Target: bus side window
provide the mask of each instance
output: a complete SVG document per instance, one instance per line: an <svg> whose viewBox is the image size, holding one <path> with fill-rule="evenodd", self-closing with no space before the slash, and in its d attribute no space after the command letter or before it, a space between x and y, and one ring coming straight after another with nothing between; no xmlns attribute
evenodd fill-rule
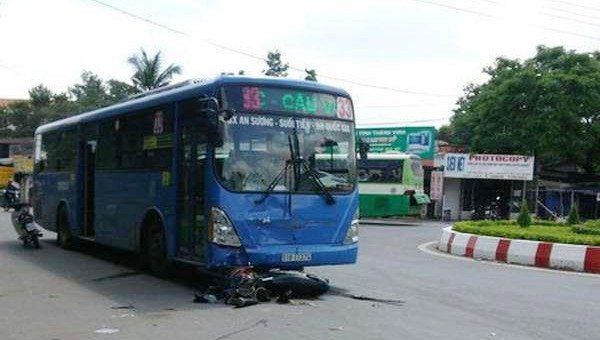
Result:
<svg viewBox="0 0 600 340"><path fill-rule="evenodd" d="M171 107L156 107L144 113L142 130L143 138L144 160L144 169L156 169L163 170L170 169L172 163L173 127L173 113Z"/></svg>
<svg viewBox="0 0 600 340"><path fill-rule="evenodd" d="M75 128L71 128L56 134L56 140L54 141L53 154L54 161L55 171L74 171L75 165L75 157L76 153L74 152L75 148Z"/></svg>
<svg viewBox="0 0 600 340"><path fill-rule="evenodd" d="M52 172L57 170L57 154L56 150L57 134L52 132L50 133L46 133L43 138L42 143L42 152L45 156L45 161L43 167L45 172Z"/></svg>
<svg viewBox="0 0 600 340"><path fill-rule="evenodd" d="M35 138L35 172L40 173L45 171L47 159L47 145L44 144L45 137L41 134L37 134Z"/></svg>
<svg viewBox="0 0 600 340"><path fill-rule="evenodd" d="M120 119L119 130L118 132L119 146L118 152L120 153L121 159L120 169L141 169L143 164L143 160L141 118L141 114L137 113Z"/></svg>
<svg viewBox="0 0 600 340"><path fill-rule="evenodd" d="M99 123L99 133L98 150L96 166L99 170L113 170L117 168L118 160L117 145L118 141L117 136L117 130L119 126L118 119L113 119Z"/></svg>
<svg viewBox="0 0 600 340"><path fill-rule="evenodd" d="M371 182L385 182L386 180L385 171L381 169L370 169L369 172L369 177L368 181Z"/></svg>

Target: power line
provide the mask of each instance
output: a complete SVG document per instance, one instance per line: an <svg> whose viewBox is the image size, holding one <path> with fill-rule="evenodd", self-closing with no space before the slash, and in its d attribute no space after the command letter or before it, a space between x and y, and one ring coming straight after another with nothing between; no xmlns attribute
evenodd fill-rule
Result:
<svg viewBox="0 0 600 340"><path fill-rule="evenodd" d="M583 5L562 0L546 0L546 1L563 4L584 9L596 11L600 11L600 8L591 6Z"/></svg>
<svg viewBox="0 0 600 340"><path fill-rule="evenodd" d="M444 117L446 118L428 119L419 120L403 121L387 122L369 123L365 123L357 124L357 126L363 126L384 125L395 125L406 124L423 123L441 121L450 119L452 117Z"/></svg>
<svg viewBox="0 0 600 340"><path fill-rule="evenodd" d="M442 106L447 106L448 104L449 103L445 103L439 102L441 103L427 103L415 104L393 105L365 105L357 106L357 108L364 109L391 109L402 108L421 107Z"/></svg>
<svg viewBox="0 0 600 340"><path fill-rule="evenodd" d="M133 13L122 9L116 6L110 4L103 1L97 0L88 0L101 5L102 5L120 13L134 18L169 31L171 32L189 37L190 36L188 33L172 28L168 26L146 18Z"/></svg>
<svg viewBox="0 0 600 340"><path fill-rule="evenodd" d="M423 0L409 0L411 1L423 3L439 7L450 9L457 11L489 18L496 18L496 17L490 14L478 11L460 7L444 4L438 3L433 1Z"/></svg>
<svg viewBox="0 0 600 340"><path fill-rule="evenodd" d="M438 3L433 1L425 0L409 0L412 1L445 8L466 13L483 17L490 19L502 20L507 21L511 19L496 16L486 13L469 9ZM535 28L558 33L575 36L592 40L600 41L600 37L559 29L542 25L535 24L519 21L514 21L523 26L535 27ZM552 0L555 1L560 1L558 0Z"/></svg>
<svg viewBox="0 0 600 340"><path fill-rule="evenodd" d="M103 6L135 19L140 20L146 23L166 30L172 33L178 34L190 38L195 38L206 44L216 47L220 49L235 53L266 62L268 59L240 50L236 49L201 38L195 37L188 33L136 14L123 9L100 0L87 0ZM345 78L331 76L323 74L319 74L320 79L321 78L332 80L351 84L363 87L389 91L406 94L417 95L443 97L456 97L456 95L407 90L355 81ZM301 72L305 72L305 69L296 67L290 65L289 69Z"/></svg>
<svg viewBox="0 0 600 340"><path fill-rule="evenodd" d="M566 21L582 24L591 26L600 27L600 24L581 20L567 17L559 15L547 13L543 13L543 15L560 19Z"/></svg>
<svg viewBox="0 0 600 340"><path fill-rule="evenodd" d="M550 7L550 10L552 10L563 13L571 14L571 15L583 17L592 19L596 20L600 20L600 17L598 16L590 15L572 11L560 8L552 7Z"/></svg>

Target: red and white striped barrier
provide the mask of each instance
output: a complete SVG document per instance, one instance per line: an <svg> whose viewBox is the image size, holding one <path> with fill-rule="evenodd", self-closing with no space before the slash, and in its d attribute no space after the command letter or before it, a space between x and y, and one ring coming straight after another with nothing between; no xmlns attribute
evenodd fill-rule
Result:
<svg viewBox="0 0 600 340"><path fill-rule="evenodd" d="M497 237L481 236L453 231L451 226L443 229L438 245L439 250L448 253L478 259L533 266L545 268L551 268L593 273L600 273L600 247L594 247L582 245L574 245L525 240L505 239Z"/></svg>

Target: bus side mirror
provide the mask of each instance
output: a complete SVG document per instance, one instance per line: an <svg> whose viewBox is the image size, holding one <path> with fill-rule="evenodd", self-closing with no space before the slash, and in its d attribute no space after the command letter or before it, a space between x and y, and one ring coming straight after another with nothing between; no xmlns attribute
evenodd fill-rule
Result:
<svg viewBox="0 0 600 340"><path fill-rule="evenodd" d="M224 130L224 125L219 118L218 111L206 112L207 132L207 140L209 145L213 147L222 147L224 142L223 140Z"/></svg>
<svg viewBox="0 0 600 340"><path fill-rule="evenodd" d="M223 146L224 127L224 123L233 117L235 110L231 109L221 109L218 100L214 97L209 97L205 98L198 99L198 113L205 115L207 124L207 139L210 146L217 147Z"/></svg>

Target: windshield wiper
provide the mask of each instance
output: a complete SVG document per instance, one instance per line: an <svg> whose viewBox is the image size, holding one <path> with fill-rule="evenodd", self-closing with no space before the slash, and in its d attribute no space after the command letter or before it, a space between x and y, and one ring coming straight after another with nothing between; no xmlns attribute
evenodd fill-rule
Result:
<svg viewBox="0 0 600 340"><path fill-rule="evenodd" d="M299 145L296 133L294 132L294 143L292 143L292 138L288 135L288 140L291 158L285 161L285 166L269 185L266 191L260 199L255 200L255 204L262 204L271 194L282 178L286 176L291 168L292 168L294 175L294 182L296 182L296 187L299 180L300 169L302 169L312 181L315 186L324 197L327 204L330 205L335 204L335 199L331 193L327 189L325 185L319 177L317 172L308 164L308 161L298 156L298 151ZM291 188L287 188L290 195L288 205L291 205ZM291 211L291 206L289 208Z"/></svg>
<svg viewBox="0 0 600 340"><path fill-rule="evenodd" d="M290 135L288 139L290 154L290 158L285 161L285 166L269 185L266 191L260 199L255 200L255 204L262 204L270 195L274 190L283 177L287 176L290 168L293 164L295 158L294 155L294 151ZM290 195L291 197L291 188L288 188ZM287 208L290 210L292 208ZM288 206L290 205L288 202Z"/></svg>
<svg viewBox="0 0 600 340"><path fill-rule="evenodd" d="M329 192L324 184L318 176L318 174L310 165L308 161L299 156L299 142L297 134L295 130L294 130L293 134L294 142L292 145L290 136L287 137L290 141L290 147L295 146L295 150L292 150L292 162L294 163L295 177L296 186L299 181L300 169L302 168L308 176L309 179L312 179L313 183L324 197L327 204L331 205L335 203L335 200L332 194Z"/></svg>
<svg viewBox="0 0 600 340"><path fill-rule="evenodd" d="M327 204L330 205L335 204L335 199L331 193L327 189L325 185L319 177L317 172L312 168L310 166L306 160L299 158L298 161L308 176L309 179L312 179L313 183L324 197Z"/></svg>
<svg viewBox="0 0 600 340"><path fill-rule="evenodd" d="M260 199L255 200L255 204L262 204L267 198L273 192L275 188L281 180L281 179L287 175L291 165L292 161L291 159L287 159L284 167L268 186L266 191Z"/></svg>

